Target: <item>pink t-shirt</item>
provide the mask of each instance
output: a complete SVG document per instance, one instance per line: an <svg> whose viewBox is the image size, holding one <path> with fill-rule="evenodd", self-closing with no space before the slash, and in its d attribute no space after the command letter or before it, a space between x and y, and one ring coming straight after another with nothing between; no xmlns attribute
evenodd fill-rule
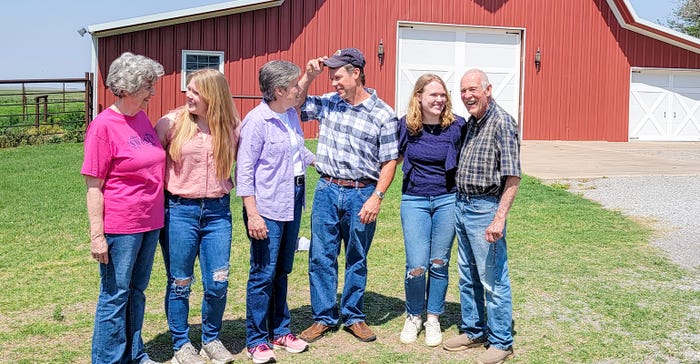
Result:
<svg viewBox="0 0 700 364"><path fill-rule="evenodd" d="M164 227L164 191L165 153L153 128L146 114L142 110L133 116L126 116L107 108L90 123L86 133L84 145L84 159L81 174L105 180L103 191L104 197L104 233L127 234L143 232L158 229Z"/></svg>

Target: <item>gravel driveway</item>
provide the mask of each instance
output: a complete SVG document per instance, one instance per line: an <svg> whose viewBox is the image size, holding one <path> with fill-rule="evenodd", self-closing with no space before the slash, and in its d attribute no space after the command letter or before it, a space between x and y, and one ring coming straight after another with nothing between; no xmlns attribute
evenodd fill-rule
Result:
<svg viewBox="0 0 700 364"><path fill-rule="evenodd" d="M625 214L652 220L657 233L652 239L652 244L662 249L672 261L687 269L700 271L700 175L694 176L653 176L611 177L588 179L559 180L560 183L567 183L571 186L569 190L574 193L579 193L587 198L600 203L606 208L620 211Z"/></svg>
<svg viewBox="0 0 700 364"><path fill-rule="evenodd" d="M625 214L653 221L656 232L652 239L652 244L662 249L672 261L685 268L695 271L700 281L700 142L579 142L557 141L523 141L521 145L521 162L524 173L538 178L545 183L561 182L569 184L572 193L581 193L584 197L601 203L605 208L619 210Z"/></svg>

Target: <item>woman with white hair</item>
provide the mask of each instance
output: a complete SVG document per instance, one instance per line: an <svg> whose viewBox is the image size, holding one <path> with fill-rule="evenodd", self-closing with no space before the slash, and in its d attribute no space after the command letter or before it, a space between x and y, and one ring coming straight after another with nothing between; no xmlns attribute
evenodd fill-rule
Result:
<svg viewBox="0 0 700 364"><path fill-rule="evenodd" d="M155 83L164 73L163 67L152 59L126 52L111 63L106 83L118 100L94 119L87 128L84 146L84 160L81 170L87 185L87 208L90 227L91 256L99 262L101 279L99 296L96 309L92 347L92 363L153 363L145 352L141 335L145 306L145 291L149 282L155 250L164 219L164 187L165 153L144 110L155 93Z"/></svg>

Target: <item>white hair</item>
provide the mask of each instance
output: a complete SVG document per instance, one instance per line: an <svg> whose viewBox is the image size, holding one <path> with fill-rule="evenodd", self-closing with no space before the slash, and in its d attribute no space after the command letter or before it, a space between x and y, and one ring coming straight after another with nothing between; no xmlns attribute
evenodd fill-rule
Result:
<svg viewBox="0 0 700 364"><path fill-rule="evenodd" d="M141 55L136 55L129 52L125 52L112 62L110 66L108 75L106 79L106 84L115 96L121 97L126 93L132 94L139 90L145 83L152 84L164 73L163 65L151 59Z"/></svg>

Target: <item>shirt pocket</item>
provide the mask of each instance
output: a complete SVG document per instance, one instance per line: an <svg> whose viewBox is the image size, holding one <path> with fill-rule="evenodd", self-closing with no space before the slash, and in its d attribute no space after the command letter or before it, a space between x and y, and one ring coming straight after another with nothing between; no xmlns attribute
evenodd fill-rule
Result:
<svg viewBox="0 0 700 364"><path fill-rule="evenodd" d="M269 139L265 142L265 155L269 157L282 157L286 154L288 139L285 139L286 135L270 135Z"/></svg>

